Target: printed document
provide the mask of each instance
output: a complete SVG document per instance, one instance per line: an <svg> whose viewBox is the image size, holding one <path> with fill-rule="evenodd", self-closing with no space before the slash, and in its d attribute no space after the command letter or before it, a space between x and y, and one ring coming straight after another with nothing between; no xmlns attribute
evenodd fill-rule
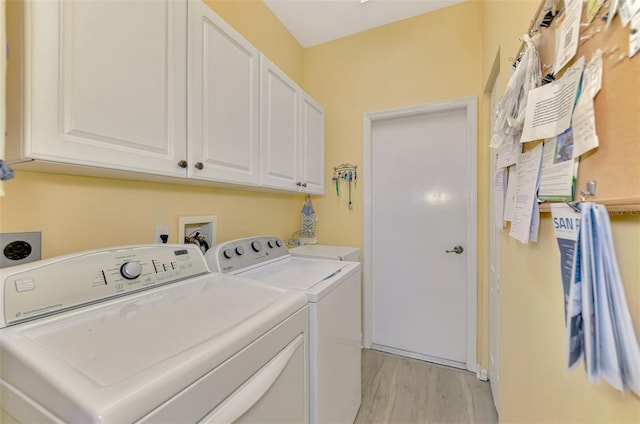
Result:
<svg viewBox="0 0 640 424"><path fill-rule="evenodd" d="M553 68L554 74L558 74L576 54L578 47L580 35L580 25L583 0L565 0L565 9L561 16L557 19L555 37L556 42L555 49L555 60Z"/></svg>
<svg viewBox="0 0 640 424"><path fill-rule="evenodd" d="M555 234L558 244L564 304L565 318L565 327L567 323L567 319L569 295L575 251L580 225L580 218L581 214L565 203L554 203L550 205Z"/></svg>
<svg viewBox="0 0 640 424"><path fill-rule="evenodd" d="M542 166L538 196L539 200L554 201L569 201L573 200L577 163L577 159L574 159L574 146L572 129L571 128L556 137L545 140L544 144L543 153Z"/></svg>
<svg viewBox="0 0 640 424"><path fill-rule="evenodd" d="M626 300L624 290L615 255L608 212L604 206L582 201L579 225L563 218L571 216L559 206L552 206L554 226L559 227L579 226L571 275L567 307L566 330L568 358L567 363L569 369L575 368L581 358L585 358L585 368L589 380L596 381L602 378L614 388L623 392L630 390L640 397L640 350ZM567 244L570 250L571 240Z"/></svg>
<svg viewBox="0 0 640 424"><path fill-rule="evenodd" d="M534 205L537 201L536 194L540 172L543 145L540 143L534 148L519 155L516 166L517 178L517 184L512 223L509 235L524 243L528 243L530 239L532 223L535 225L533 218L534 210Z"/></svg>
<svg viewBox="0 0 640 424"><path fill-rule="evenodd" d="M633 16L637 14L640 9L640 0L623 0L619 7L619 13L621 20L622 26L626 27L632 19Z"/></svg>
<svg viewBox="0 0 640 424"><path fill-rule="evenodd" d="M582 101L577 104L573 116L573 133L574 155L576 158L589 151L599 146L599 139L596 132L595 123L595 117L594 104L593 100L588 100L586 101Z"/></svg>
<svg viewBox="0 0 640 424"><path fill-rule="evenodd" d="M496 167L499 168L505 168L515 164L517 160L518 155L522 152L522 146L516 139L515 142L509 142L501 146L496 149L497 158Z"/></svg>
<svg viewBox="0 0 640 424"><path fill-rule="evenodd" d="M585 59L581 56L565 73L562 78L558 80L530 91L528 97L524 126L520 143L553 137L565 131L569 128L578 90L584 67Z"/></svg>
<svg viewBox="0 0 640 424"><path fill-rule="evenodd" d="M602 51L598 49L593 55L591 60L585 67L583 75L581 93L573 113L572 122L574 145L574 157L578 157L587 152L599 146L599 140L596 132L594 104L594 98L601 89L602 81Z"/></svg>
<svg viewBox="0 0 640 424"><path fill-rule="evenodd" d="M507 185L505 198L504 215L504 220L509 222L513 221L513 215L515 207L515 203L517 187L517 169L516 165L511 165L507 170Z"/></svg>
<svg viewBox="0 0 640 424"><path fill-rule="evenodd" d="M634 15L631 21L631 26L629 40L629 58L633 57L640 49L640 11ZM640 0L638 2L640 5Z"/></svg>
<svg viewBox="0 0 640 424"><path fill-rule="evenodd" d="M494 176L494 196L493 200L494 220L495 227L502 230L505 226L504 212L506 188L507 172L503 167L495 171Z"/></svg>

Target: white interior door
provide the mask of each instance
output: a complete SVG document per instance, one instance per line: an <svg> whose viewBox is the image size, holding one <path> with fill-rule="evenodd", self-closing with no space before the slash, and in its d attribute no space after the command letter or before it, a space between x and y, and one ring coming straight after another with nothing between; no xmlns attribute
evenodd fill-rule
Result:
<svg viewBox="0 0 640 424"><path fill-rule="evenodd" d="M496 212L494 209L494 199L496 195L495 188L495 184L491 183L490 188L489 241L490 245L489 270L489 288L490 292L489 304L489 377L493 399L496 410L498 410L499 398L498 381L499 383L498 361L499 317L499 238L501 229L496 225L494 217ZM499 74L496 78L491 95L491 112L495 111L499 96L498 89ZM496 153L493 149L490 154L490 173L492 179L496 169ZM491 128L493 128L495 114L492 113L490 121Z"/></svg>
<svg viewBox="0 0 640 424"><path fill-rule="evenodd" d="M370 246L365 248L369 261L371 296L371 340L373 348L463 368L475 370L475 231L475 142L475 98L471 114L467 104L438 105L422 111L410 108L407 113L371 122L371 160L371 214L369 222ZM459 253L453 252L455 245L464 249Z"/></svg>

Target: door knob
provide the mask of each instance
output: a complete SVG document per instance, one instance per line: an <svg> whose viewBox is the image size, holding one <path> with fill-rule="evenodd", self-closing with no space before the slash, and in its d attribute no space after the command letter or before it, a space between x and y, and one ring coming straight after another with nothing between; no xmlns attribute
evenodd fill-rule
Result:
<svg viewBox="0 0 640 424"><path fill-rule="evenodd" d="M457 245L451 250L447 250L444 252L448 253L452 253L461 254L464 250L462 246L458 245Z"/></svg>

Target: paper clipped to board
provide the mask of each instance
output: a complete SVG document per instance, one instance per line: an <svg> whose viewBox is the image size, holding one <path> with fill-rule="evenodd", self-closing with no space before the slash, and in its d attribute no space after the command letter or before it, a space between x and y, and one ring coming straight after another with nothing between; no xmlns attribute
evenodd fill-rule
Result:
<svg viewBox="0 0 640 424"><path fill-rule="evenodd" d="M521 139L521 143L553 137L565 131L569 128L581 78L585 62L584 57L581 57L566 71L562 78L549 84L534 89L529 92L524 124Z"/></svg>
<svg viewBox="0 0 640 424"><path fill-rule="evenodd" d="M537 228L538 216L534 217L534 214L538 215L537 206L537 200L536 196L539 178L543 145L539 143L536 147L519 155L516 167L517 181L517 186L515 192L511 227L509 235L523 243L536 240L537 236ZM532 237L532 229L535 229L536 236Z"/></svg>
<svg viewBox="0 0 640 424"><path fill-rule="evenodd" d="M575 182L577 175L578 161L574 153L573 131L570 127L568 130L557 136L544 141L541 175L540 176L540 185L538 193L538 199L548 201L569 201L573 200Z"/></svg>
<svg viewBox="0 0 640 424"><path fill-rule="evenodd" d="M582 0L565 0L565 9L561 16L556 21L556 30L555 61L553 67L554 74L558 74L576 54L578 47L580 35L580 27L582 8Z"/></svg>

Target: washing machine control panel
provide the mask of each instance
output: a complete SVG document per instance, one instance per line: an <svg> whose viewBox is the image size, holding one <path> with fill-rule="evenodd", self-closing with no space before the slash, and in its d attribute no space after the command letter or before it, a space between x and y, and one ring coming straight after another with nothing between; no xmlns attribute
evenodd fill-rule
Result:
<svg viewBox="0 0 640 424"><path fill-rule="evenodd" d="M220 243L210 249L204 254L209 268L213 271L227 273L233 273L265 263L265 262L284 257L289 256L288 250L284 242L276 236L260 236L240 239Z"/></svg>
<svg viewBox="0 0 640 424"><path fill-rule="evenodd" d="M80 253L31 263L3 269L1 275L3 316L0 316L0 328L8 325L115 297L131 294L139 291L209 273L206 261L197 245L140 245Z"/></svg>

